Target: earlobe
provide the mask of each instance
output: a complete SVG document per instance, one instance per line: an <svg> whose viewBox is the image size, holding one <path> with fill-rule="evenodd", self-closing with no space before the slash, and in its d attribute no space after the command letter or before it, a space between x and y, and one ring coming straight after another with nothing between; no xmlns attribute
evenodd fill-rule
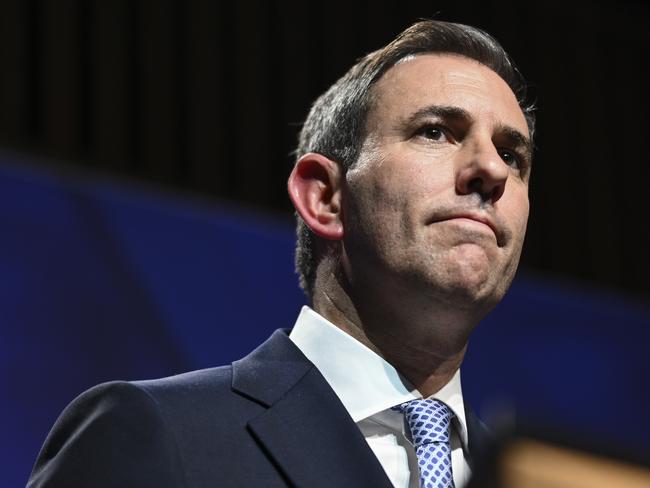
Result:
<svg viewBox="0 0 650 488"><path fill-rule="evenodd" d="M342 173L339 164L320 154L314 153L309 153L302 156L295 164L288 181L288 192L295 208L306 224L316 235L331 240L340 240L343 236L343 227L341 209L341 193Z"/></svg>

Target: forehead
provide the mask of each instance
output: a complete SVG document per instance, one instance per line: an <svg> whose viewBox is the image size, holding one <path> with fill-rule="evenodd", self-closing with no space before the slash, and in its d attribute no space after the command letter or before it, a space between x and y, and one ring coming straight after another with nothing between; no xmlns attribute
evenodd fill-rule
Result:
<svg viewBox="0 0 650 488"><path fill-rule="evenodd" d="M513 92L504 80L492 70L476 61L459 55L439 54L423 54L405 58L389 69L375 85L373 89L376 101L368 114L368 124L384 123L392 120L405 118L421 108L432 105L456 106L465 110L476 120L480 120L493 125L505 124L519 130L524 134L529 134L526 120Z"/></svg>

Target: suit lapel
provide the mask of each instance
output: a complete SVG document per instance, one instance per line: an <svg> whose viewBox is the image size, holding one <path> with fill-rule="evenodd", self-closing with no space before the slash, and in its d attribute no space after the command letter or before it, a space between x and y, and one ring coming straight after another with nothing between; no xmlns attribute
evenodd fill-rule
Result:
<svg viewBox="0 0 650 488"><path fill-rule="evenodd" d="M490 449L493 440L493 434L481 420L476 415L466 401L465 403L465 412L468 431L468 439L469 459L470 465L473 469L486 456Z"/></svg>
<svg viewBox="0 0 650 488"><path fill-rule="evenodd" d="M365 487L388 487L392 486L377 459L368 446L360 431L338 398L319 372L304 356L282 331L276 331L270 339L250 355L242 360L233 363L233 389L267 407L261 414L249 421L248 426L251 433L263 447L275 464L292 485L315 487L346 486Z"/></svg>

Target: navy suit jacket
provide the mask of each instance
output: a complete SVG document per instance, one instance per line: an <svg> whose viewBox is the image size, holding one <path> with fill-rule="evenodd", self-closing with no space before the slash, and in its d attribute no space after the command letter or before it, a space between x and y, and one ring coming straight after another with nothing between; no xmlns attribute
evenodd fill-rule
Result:
<svg viewBox="0 0 650 488"><path fill-rule="evenodd" d="M105 383L85 392L67 407L50 432L35 464L27 487L279 487L292 486L315 487L392 487L391 483L354 422L320 373L290 340L285 331L276 331L267 341L246 357L227 366L191 372L168 378L146 381ZM484 426L468 411L470 453L480 449L485 439Z"/></svg>

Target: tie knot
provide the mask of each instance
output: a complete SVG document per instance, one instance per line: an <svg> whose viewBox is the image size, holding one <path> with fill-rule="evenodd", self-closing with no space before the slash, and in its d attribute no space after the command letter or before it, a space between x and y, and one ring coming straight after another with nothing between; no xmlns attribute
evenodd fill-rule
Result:
<svg viewBox="0 0 650 488"><path fill-rule="evenodd" d="M444 403L438 400L432 399L421 399L409 401L394 408L403 413L410 429L414 446L417 448L424 445L436 442L448 443L450 438L449 430L451 420L454 416L450 408Z"/></svg>

